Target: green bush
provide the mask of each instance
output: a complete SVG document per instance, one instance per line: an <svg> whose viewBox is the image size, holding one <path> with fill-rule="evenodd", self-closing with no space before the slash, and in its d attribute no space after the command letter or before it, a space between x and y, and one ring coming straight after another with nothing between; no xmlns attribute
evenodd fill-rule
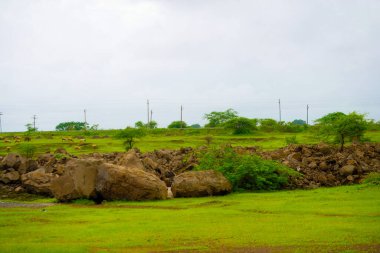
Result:
<svg viewBox="0 0 380 253"><path fill-rule="evenodd" d="M363 183L368 184L375 185L379 185L380 187L380 173L378 172L371 172L371 173L367 175L363 181Z"/></svg>
<svg viewBox="0 0 380 253"><path fill-rule="evenodd" d="M27 158L32 158L34 155L37 149L38 148L34 145L30 144L20 144L18 148L19 152L19 153Z"/></svg>
<svg viewBox="0 0 380 253"><path fill-rule="evenodd" d="M289 136L291 137L287 137L285 138L285 142L287 145L294 144L298 144L298 142L296 136Z"/></svg>
<svg viewBox="0 0 380 253"><path fill-rule="evenodd" d="M297 176L299 173L277 162L269 160L265 160L255 155L237 154L232 147L227 147L208 150L200 154L199 155L199 165L196 169L203 170L214 169L221 172L231 183L233 186L234 191L245 190L273 190L280 189L288 183L288 176Z"/></svg>
<svg viewBox="0 0 380 253"><path fill-rule="evenodd" d="M253 130L257 130L257 120L255 119L250 119L242 117L236 117L232 119L231 119L224 123L224 127L227 129L233 130L233 134L237 134L235 135L242 134L248 134L252 132Z"/></svg>

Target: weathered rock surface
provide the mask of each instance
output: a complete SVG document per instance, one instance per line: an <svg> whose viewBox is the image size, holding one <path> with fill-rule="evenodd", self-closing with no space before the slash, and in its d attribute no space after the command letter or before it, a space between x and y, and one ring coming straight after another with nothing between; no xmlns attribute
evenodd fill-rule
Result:
<svg viewBox="0 0 380 253"><path fill-rule="evenodd" d="M96 185L96 189L103 199L110 200L142 200L163 199L167 199L167 188L164 182L159 179L158 177L139 168L131 167L126 167L109 164L105 164L98 170L98 180Z"/></svg>
<svg viewBox="0 0 380 253"><path fill-rule="evenodd" d="M219 172L212 170L205 171L195 171L185 172L181 174L174 177L174 181L171 188L174 197L197 197L219 195L224 195L232 191L232 187L229 181Z"/></svg>
<svg viewBox="0 0 380 253"><path fill-rule="evenodd" d="M99 167L101 167L103 163L102 161L93 159L71 159L66 165L64 174L58 178L52 181L51 190L55 198L61 201L67 201L82 198L86 198L95 199L97 195L96 190L95 190L98 171Z"/></svg>
<svg viewBox="0 0 380 253"><path fill-rule="evenodd" d="M5 184L18 182L20 178L20 176L19 172L15 171L9 171L11 172L3 173L5 172L0 172L0 182L6 183Z"/></svg>
<svg viewBox="0 0 380 253"><path fill-rule="evenodd" d="M5 169L12 168L16 170L17 170L21 163L26 160L26 159L21 156L18 154L13 153L9 153L4 157L0 163L0 169Z"/></svg>
<svg viewBox="0 0 380 253"><path fill-rule="evenodd" d="M47 195L52 196L52 193L50 187L51 187L51 183L53 179L57 178L57 175L50 173L46 173L44 168L40 168L36 170L25 174L21 176L21 179L23 187L29 192L37 194Z"/></svg>
<svg viewBox="0 0 380 253"><path fill-rule="evenodd" d="M126 153L122 154L118 161L118 165L125 166L123 167L137 168L143 170L145 169L144 166L141 161L137 155L135 150L133 148Z"/></svg>

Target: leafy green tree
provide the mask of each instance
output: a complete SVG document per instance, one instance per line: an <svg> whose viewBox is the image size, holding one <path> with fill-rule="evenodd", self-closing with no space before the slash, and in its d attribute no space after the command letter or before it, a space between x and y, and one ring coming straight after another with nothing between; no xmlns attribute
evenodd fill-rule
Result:
<svg viewBox="0 0 380 253"><path fill-rule="evenodd" d="M146 127L150 129L154 129L157 128L158 124L156 121L151 120L147 125L146 123Z"/></svg>
<svg viewBox="0 0 380 253"><path fill-rule="evenodd" d="M151 122L150 120L150 122L146 124L141 121L136 122L135 124L135 128L147 128L152 129L157 128L158 124L157 122L152 120Z"/></svg>
<svg viewBox="0 0 380 253"><path fill-rule="evenodd" d="M292 124L297 125L306 125L306 121L305 121L301 119L296 119L292 121Z"/></svg>
<svg viewBox="0 0 380 253"><path fill-rule="evenodd" d="M339 112L334 112L336 113L331 113L321 118L316 120L317 126L321 135L327 136L333 136L337 139L340 144L340 149L342 152L344 145L346 137L347 138L358 140L363 136L365 131L367 128L367 122L364 114L360 114L353 112L347 115L343 113Z"/></svg>
<svg viewBox="0 0 380 253"><path fill-rule="evenodd" d="M233 130L233 134L246 134L250 133L254 130L257 130L257 120L255 119L250 119L243 117L236 117L238 118L233 118L227 121L224 125L225 128Z"/></svg>
<svg viewBox="0 0 380 253"><path fill-rule="evenodd" d="M209 127L220 127L226 122L234 118L236 118L238 117L238 113L234 110L230 108L230 109L227 110L223 112L218 112L214 111L210 113L204 115L204 118L208 120L209 122L204 126Z"/></svg>
<svg viewBox="0 0 380 253"><path fill-rule="evenodd" d="M64 131L81 130L85 130L89 128L87 123L83 122L76 122L73 121L69 122L62 122L57 125L56 128L57 131ZM92 126L95 128L97 128L97 125Z"/></svg>
<svg viewBox="0 0 380 253"><path fill-rule="evenodd" d="M189 127L192 128L197 129L201 128L201 125L199 124L193 124Z"/></svg>
<svg viewBox="0 0 380 253"><path fill-rule="evenodd" d="M140 138L146 135L146 132L141 128L131 128L129 127L125 129L120 131L116 134L116 138L122 139L124 140L125 148L127 151L133 148L136 138Z"/></svg>
<svg viewBox="0 0 380 253"><path fill-rule="evenodd" d="M182 121L173 121L169 126L168 124L168 128L186 128L187 126L186 122Z"/></svg>
<svg viewBox="0 0 380 253"><path fill-rule="evenodd" d="M278 122L276 120L272 119L260 119L259 122L259 129L263 131L270 132L275 131L278 127Z"/></svg>

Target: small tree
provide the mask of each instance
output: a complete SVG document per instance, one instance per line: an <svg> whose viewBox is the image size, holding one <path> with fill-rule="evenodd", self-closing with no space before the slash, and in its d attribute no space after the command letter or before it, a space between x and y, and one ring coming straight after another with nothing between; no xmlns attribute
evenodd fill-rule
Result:
<svg viewBox="0 0 380 253"><path fill-rule="evenodd" d="M157 128L158 124L157 122L152 120L153 121L148 122L150 123L145 124L141 121L136 122L135 124L135 128L145 128L152 129Z"/></svg>
<svg viewBox="0 0 380 253"><path fill-rule="evenodd" d="M146 135L145 131L142 129L131 128L127 128L123 130L122 130L117 133L116 137L120 139L124 139L125 148L127 151L133 148L135 141L136 138L140 138Z"/></svg>
<svg viewBox="0 0 380 253"><path fill-rule="evenodd" d="M223 112L216 112L214 111L210 113L204 115L204 118L208 120L209 122L210 123L206 124L206 127L219 127L221 126L228 121L234 118L236 118L238 117L238 113L234 110L230 108L230 109L227 110Z"/></svg>
<svg viewBox="0 0 380 253"><path fill-rule="evenodd" d="M174 121L167 127L170 128L186 128L187 126L186 122L182 121Z"/></svg>
<svg viewBox="0 0 380 253"><path fill-rule="evenodd" d="M24 156L29 159L31 159L34 155L37 149L38 148L34 145L28 144L20 144L20 146L18 147L20 154Z"/></svg>
<svg viewBox="0 0 380 253"><path fill-rule="evenodd" d="M260 119L259 122L259 129L263 131L269 132L274 131L278 128L278 122L276 120L272 119Z"/></svg>
<svg viewBox="0 0 380 253"><path fill-rule="evenodd" d="M233 134L248 134L257 129L257 120L255 119L250 119L242 117L239 117L231 119L224 124L225 129L229 129L233 130Z"/></svg>
<svg viewBox="0 0 380 253"><path fill-rule="evenodd" d="M339 112L334 112L336 113L331 113L321 118L316 120L317 125L319 128L319 133L323 136L333 136L337 139L340 144L340 149L342 152L345 143L345 139L349 137L353 139L359 140L363 135L367 127L367 123L364 114L360 114L353 112L347 115L343 113Z"/></svg>

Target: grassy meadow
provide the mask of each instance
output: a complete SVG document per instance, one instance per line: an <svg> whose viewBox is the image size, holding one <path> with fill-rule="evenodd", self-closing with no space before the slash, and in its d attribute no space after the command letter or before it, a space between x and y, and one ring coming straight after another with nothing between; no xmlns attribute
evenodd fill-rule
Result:
<svg viewBox="0 0 380 253"><path fill-rule="evenodd" d="M174 199L163 201L131 202L110 202L100 205L95 205L88 201L78 201L72 204L58 204L47 207L28 207L0 208L0 252L7 252L380 252L380 186L357 185L331 188L260 193L243 193L217 197ZM55 202L52 198L42 202Z"/></svg>
<svg viewBox="0 0 380 253"><path fill-rule="evenodd" d="M149 131L147 135L136 140L135 147L139 148L142 152L151 151L158 149L177 149L183 147L195 147L205 145L206 143L205 136L212 136L211 145L217 145L229 143L235 146L256 146L266 150L270 150L282 147L287 145L286 138L296 136L297 143L308 144L314 144L322 141L315 134L309 131L298 133L266 132L258 131L248 135L234 135L223 129L155 129ZM4 140L0 140L0 155L4 155L10 152L18 152L20 144L27 143L37 146L37 154L41 153L52 152L58 148L65 148L70 154L83 154L97 152L101 153L120 152L125 151L123 141L114 137L118 130L99 130L97 131L87 131L41 132L33 133L31 142L22 141L18 143L14 141L14 136L18 136L23 137L24 133L6 133L0 134L0 137L8 139L11 143L5 143ZM365 138L373 142L380 142L380 131L369 131L365 134ZM80 143L80 138L86 138L85 143ZM68 137L72 137L73 141L63 140Z"/></svg>

